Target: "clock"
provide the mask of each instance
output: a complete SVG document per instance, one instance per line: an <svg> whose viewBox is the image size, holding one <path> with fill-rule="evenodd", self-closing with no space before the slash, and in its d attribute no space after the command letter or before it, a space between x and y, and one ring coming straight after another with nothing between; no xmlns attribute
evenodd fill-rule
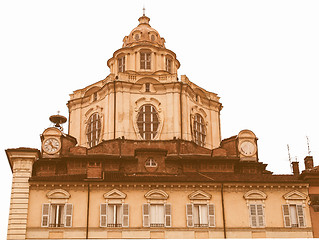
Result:
<svg viewBox="0 0 319 240"><path fill-rule="evenodd" d="M253 156L256 152L256 147L254 143L250 141L244 141L240 144L239 149L239 151L245 156Z"/></svg>
<svg viewBox="0 0 319 240"><path fill-rule="evenodd" d="M43 150L48 154L54 154L58 152L60 150L61 146L59 139L55 138L49 138L44 141L42 147L43 145Z"/></svg>

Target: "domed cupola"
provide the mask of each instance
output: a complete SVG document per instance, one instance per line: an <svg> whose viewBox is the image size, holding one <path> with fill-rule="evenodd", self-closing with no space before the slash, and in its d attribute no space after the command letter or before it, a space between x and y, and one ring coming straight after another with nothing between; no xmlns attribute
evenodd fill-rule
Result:
<svg viewBox="0 0 319 240"><path fill-rule="evenodd" d="M110 69L110 76L117 76L117 79L122 81L137 82L143 78L152 76L152 78L159 82L173 81L177 82L177 71L180 66L179 62L176 58L176 54L165 47L165 41L156 30L149 25L150 18L144 15L139 18L139 25L132 30L129 35L124 37L122 47L113 53L113 57L108 60L107 64Z"/></svg>
<svg viewBox="0 0 319 240"><path fill-rule="evenodd" d="M123 46L121 47L130 47L138 45L147 43L150 44L160 47L165 48L165 39L160 37L159 33L153 28L149 25L150 18L149 18L143 14L143 16L138 19L139 23L139 25L131 31L129 35L124 37L123 42Z"/></svg>

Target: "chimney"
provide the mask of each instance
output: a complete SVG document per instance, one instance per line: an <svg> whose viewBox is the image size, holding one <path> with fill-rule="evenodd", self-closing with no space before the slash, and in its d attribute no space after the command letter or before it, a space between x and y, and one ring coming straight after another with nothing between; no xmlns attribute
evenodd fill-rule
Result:
<svg viewBox="0 0 319 240"><path fill-rule="evenodd" d="M311 156L306 156L304 160L305 168L305 170L309 170L313 168L314 167L313 162L313 157Z"/></svg>
<svg viewBox="0 0 319 240"><path fill-rule="evenodd" d="M299 162L296 161L291 163L292 164L293 172L294 175L297 176L299 175Z"/></svg>

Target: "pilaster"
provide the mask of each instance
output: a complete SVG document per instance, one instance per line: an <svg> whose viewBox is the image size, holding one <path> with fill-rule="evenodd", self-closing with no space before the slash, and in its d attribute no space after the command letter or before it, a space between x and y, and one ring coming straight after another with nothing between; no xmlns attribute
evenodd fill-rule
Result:
<svg viewBox="0 0 319 240"><path fill-rule="evenodd" d="M9 215L8 228L7 239L26 239L27 221L28 212L29 194L29 179L32 174L32 169L33 163L37 160L40 155L40 151L36 149L26 148L19 148L17 149L7 149L6 152L12 171L13 177L12 182L12 186L10 208Z"/></svg>

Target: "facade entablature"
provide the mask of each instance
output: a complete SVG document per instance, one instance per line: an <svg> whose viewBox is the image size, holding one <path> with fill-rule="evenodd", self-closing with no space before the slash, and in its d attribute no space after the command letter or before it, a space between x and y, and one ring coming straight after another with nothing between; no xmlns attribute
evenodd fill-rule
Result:
<svg viewBox="0 0 319 240"><path fill-rule="evenodd" d="M219 98L217 94L210 92L209 92L190 81L186 75L181 75L181 82L187 85L188 87L189 85L192 90L193 88L194 93L193 93L195 97L198 96L200 97L198 98L206 98L213 101L219 102L220 96Z"/></svg>
<svg viewBox="0 0 319 240"><path fill-rule="evenodd" d="M205 94L205 95L197 88L192 88L195 86L190 85L187 83L188 84L183 84L183 92L186 96L194 105L206 108L207 109L211 109L217 112L219 112L222 108L222 104L218 101L219 97L211 98L210 99L210 95ZM197 93L201 93L201 95L200 95Z"/></svg>

